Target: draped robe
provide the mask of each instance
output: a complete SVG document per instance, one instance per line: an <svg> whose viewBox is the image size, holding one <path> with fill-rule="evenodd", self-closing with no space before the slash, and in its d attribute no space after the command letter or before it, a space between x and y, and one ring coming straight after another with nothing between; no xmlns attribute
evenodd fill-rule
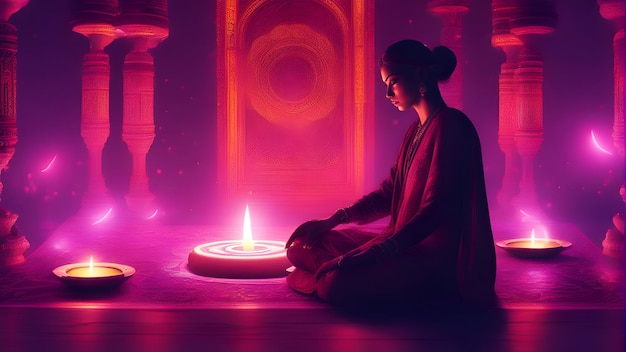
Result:
<svg viewBox="0 0 626 352"><path fill-rule="evenodd" d="M383 181L378 189L366 195L349 207L350 221L363 225L389 216L389 225L380 233L369 233L358 228L334 230L324 236L315 249L290 248L289 257L297 268L287 279L289 285L298 291L318 294L321 298L336 303L359 300L392 299L409 300L421 296L428 297L443 294L457 295L467 302L488 302L495 298L494 287L496 270L494 245L486 194L480 141L472 123L460 110L445 108L421 125L419 120L412 124L406 134L397 159L387 179ZM349 270L338 269L316 281L314 273L324 262L356 248L370 246L390 237L399 245L399 256ZM414 158L410 157L410 150L421 128L422 136L418 138Z"/></svg>

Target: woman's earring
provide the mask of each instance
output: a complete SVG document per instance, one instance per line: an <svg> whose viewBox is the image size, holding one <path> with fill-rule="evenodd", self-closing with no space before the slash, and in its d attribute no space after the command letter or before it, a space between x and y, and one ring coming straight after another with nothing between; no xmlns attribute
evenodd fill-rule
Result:
<svg viewBox="0 0 626 352"><path fill-rule="evenodd" d="M421 86L419 89L419 90L421 97L424 97L427 90L426 89L424 86Z"/></svg>

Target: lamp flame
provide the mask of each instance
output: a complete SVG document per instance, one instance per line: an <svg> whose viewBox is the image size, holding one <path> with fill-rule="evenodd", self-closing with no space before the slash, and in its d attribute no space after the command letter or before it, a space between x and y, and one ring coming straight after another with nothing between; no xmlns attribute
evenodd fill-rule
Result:
<svg viewBox="0 0 626 352"><path fill-rule="evenodd" d="M536 241L547 242L549 241L549 237L546 229L544 227L543 230L543 234L544 234L543 238L537 239L536 236L536 232L535 228L532 228L530 238L531 246L534 246L536 242Z"/></svg>
<svg viewBox="0 0 626 352"><path fill-rule="evenodd" d="M611 152L601 146L598 141L593 130L591 130L591 135L592 141L596 148L602 152L609 155L613 155Z"/></svg>
<svg viewBox="0 0 626 352"><path fill-rule="evenodd" d="M94 270L93 263L93 256L90 256L89 269L90 274L93 274L93 268Z"/></svg>
<svg viewBox="0 0 626 352"><path fill-rule="evenodd" d="M249 209L248 205L246 205L243 228L243 235L242 246L244 250L249 251L254 250L254 243L252 235L250 216Z"/></svg>

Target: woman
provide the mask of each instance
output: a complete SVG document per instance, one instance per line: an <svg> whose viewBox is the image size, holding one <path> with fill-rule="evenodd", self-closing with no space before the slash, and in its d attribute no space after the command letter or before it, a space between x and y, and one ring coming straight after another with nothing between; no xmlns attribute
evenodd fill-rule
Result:
<svg viewBox="0 0 626 352"><path fill-rule="evenodd" d="M494 303L495 252L486 195L480 142L472 122L460 111L446 106L438 87L438 82L448 80L456 67L456 56L446 47L437 47L432 51L416 40L403 40L391 45L380 60L381 77L387 88L386 93L392 104L402 111L414 109L419 116L407 132L390 175L377 189L350 206L339 210L326 219L308 221L297 228L286 243L287 254L295 269L287 278L288 285L300 292L318 295L321 299L337 305L394 304L420 304L444 297L475 304ZM347 223L366 224L390 215L389 224L382 233L371 233L355 227L333 230L337 225Z"/></svg>

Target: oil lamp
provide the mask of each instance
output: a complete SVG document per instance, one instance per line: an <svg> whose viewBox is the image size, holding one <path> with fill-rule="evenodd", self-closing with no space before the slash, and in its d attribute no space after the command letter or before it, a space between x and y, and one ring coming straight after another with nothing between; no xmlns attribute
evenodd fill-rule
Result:
<svg viewBox="0 0 626 352"><path fill-rule="evenodd" d="M496 242L497 246L518 257L525 257L536 258L553 256L568 248L573 244L569 242L561 240L547 238L547 236L543 238L536 238L534 227L531 232L530 238L522 238L512 239Z"/></svg>
<svg viewBox="0 0 626 352"><path fill-rule="evenodd" d="M191 271L199 275L223 278L239 278L244 279L278 277L286 275L286 269L291 266L286 256L285 242L268 240L254 240L252 234L249 209L246 205L244 219L242 240L230 240L210 242L196 246L190 253L188 257L188 266Z"/></svg>
<svg viewBox="0 0 626 352"><path fill-rule="evenodd" d="M53 274L59 278L64 283L69 286L77 288L100 288L113 287L120 284L130 277L135 274L136 270L130 266L113 263L94 263L93 258L91 256L89 263L74 263L61 266L54 269Z"/></svg>

